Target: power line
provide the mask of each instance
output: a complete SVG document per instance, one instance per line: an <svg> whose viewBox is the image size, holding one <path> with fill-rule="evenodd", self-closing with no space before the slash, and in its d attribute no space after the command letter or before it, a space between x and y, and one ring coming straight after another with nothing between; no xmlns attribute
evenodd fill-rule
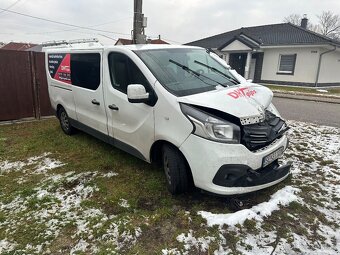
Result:
<svg viewBox="0 0 340 255"><path fill-rule="evenodd" d="M56 21L44 18L31 15L9 10L11 8L22 0L17 0L16 2L6 8L0 8L0 14L4 12L12 13L18 15L28 17L34 19L42 20L43 21L57 24L72 27L76 28L75 29L71 29L55 31L51 31L36 33L25 33L28 34L45 34L61 32L74 31L78 29L82 29L105 33L117 34L122 35L131 36L131 34L116 32L105 30L92 28L94 27L103 25L120 21L128 18L124 18L113 22L108 22L100 24L87 27L68 23ZM165 38L164 39L168 41L173 42L180 44L183 44L180 42L176 41ZM106 37L105 36L101 34L97 34L102 36ZM110 38L111 39L115 40L116 39ZM76 32L79 33L81 32Z"/></svg>
<svg viewBox="0 0 340 255"><path fill-rule="evenodd" d="M27 17L40 20L47 22L53 23L66 26L74 27L76 28L89 30L99 32L116 34L125 35L131 35L129 34L121 33L98 29L76 25L63 22L56 21L48 19L35 16L22 13L5 9L4 8L0 8L0 10L18 15Z"/></svg>
<svg viewBox="0 0 340 255"><path fill-rule="evenodd" d="M57 30L51 31L39 32L33 33L35 32L27 33L25 33L29 35L42 34L47 34L63 32L75 31L81 28L73 28L71 29ZM104 25L109 24L115 23L123 20L130 19L133 17L131 16L129 17L127 17L113 21L102 23L94 25L88 26L88 28L91 28Z"/></svg>
<svg viewBox="0 0 340 255"><path fill-rule="evenodd" d="M4 12L9 10L9 9L13 7L21 1L23 0L18 0L12 4L4 9L3 8L1 12L0 10L0 14Z"/></svg>

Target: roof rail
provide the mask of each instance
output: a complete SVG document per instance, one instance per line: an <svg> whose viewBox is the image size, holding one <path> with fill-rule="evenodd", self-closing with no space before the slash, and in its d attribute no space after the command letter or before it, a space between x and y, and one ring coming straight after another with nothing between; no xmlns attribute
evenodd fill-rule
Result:
<svg viewBox="0 0 340 255"><path fill-rule="evenodd" d="M90 39L79 39L67 41L65 40L55 41L51 41L45 42L41 44L44 47L49 47L53 46L66 45L76 44L85 43L98 42L100 41L96 38L92 38Z"/></svg>

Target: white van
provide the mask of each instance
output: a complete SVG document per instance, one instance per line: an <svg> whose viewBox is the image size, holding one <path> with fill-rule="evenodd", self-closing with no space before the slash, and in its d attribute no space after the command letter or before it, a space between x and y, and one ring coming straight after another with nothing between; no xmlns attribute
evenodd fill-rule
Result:
<svg viewBox="0 0 340 255"><path fill-rule="evenodd" d="M271 102L273 94L268 88L245 81L221 59L217 55L199 47L160 45L103 46L95 44L77 45L46 47L46 67L50 100L64 132L69 135L76 129L82 130L147 162L161 161L163 165L169 191L173 194L184 193L193 184L197 187L208 192L223 195L241 194L255 191L277 184L286 178L290 172L290 164L279 166L278 160L287 148L288 140L286 135L287 125Z"/></svg>

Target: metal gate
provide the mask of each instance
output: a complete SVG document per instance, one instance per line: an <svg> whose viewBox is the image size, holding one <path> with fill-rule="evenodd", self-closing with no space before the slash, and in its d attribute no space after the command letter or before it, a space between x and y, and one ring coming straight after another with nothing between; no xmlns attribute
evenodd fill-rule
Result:
<svg viewBox="0 0 340 255"><path fill-rule="evenodd" d="M14 120L32 117L39 119L42 116L46 116L54 114L50 105L47 87L44 53L36 52L22 51L0 50L0 121Z"/></svg>

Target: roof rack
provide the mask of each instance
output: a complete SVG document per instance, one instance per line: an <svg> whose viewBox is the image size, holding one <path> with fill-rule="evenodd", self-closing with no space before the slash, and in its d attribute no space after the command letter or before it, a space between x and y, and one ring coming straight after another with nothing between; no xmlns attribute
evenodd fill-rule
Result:
<svg viewBox="0 0 340 255"><path fill-rule="evenodd" d="M41 44L43 47L47 47L56 46L65 45L78 44L85 43L89 43L93 42L97 43L100 41L96 38L92 38L90 39L79 39L67 41L65 40L55 41L51 41L45 42Z"/></svg>

